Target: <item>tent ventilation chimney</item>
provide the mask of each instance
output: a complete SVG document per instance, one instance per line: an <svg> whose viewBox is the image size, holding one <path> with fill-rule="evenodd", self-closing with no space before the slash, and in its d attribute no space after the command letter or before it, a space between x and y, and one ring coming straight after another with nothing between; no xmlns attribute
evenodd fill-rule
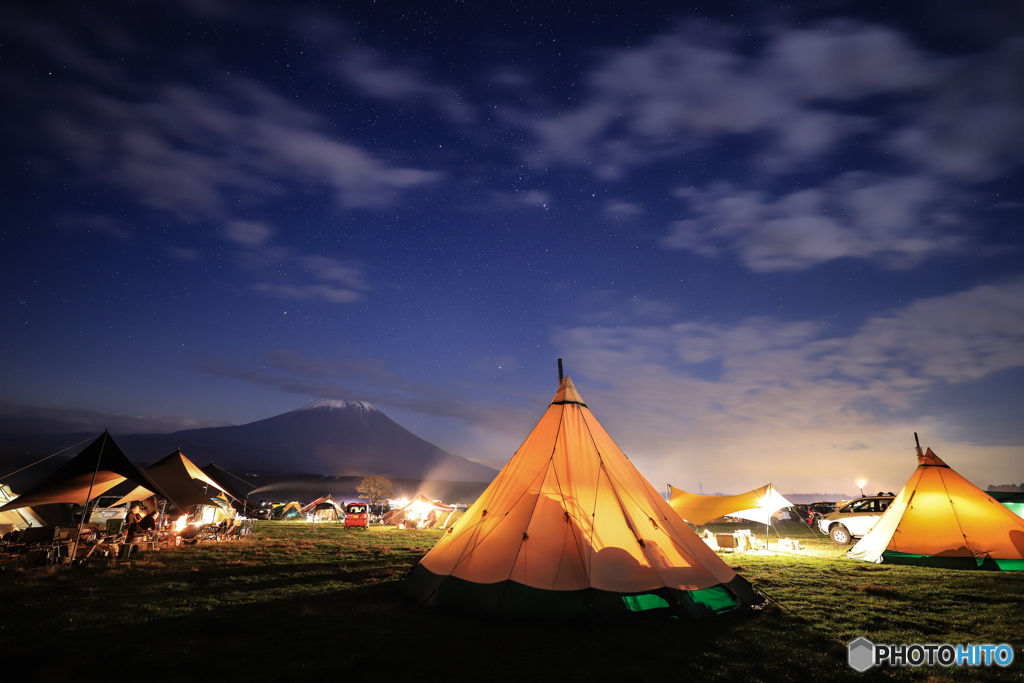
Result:
<svg viewBox="0 0 1024 683"><path fill-rule="evenodd" d="M917 431L914 434L917 454L919 457L923 455L922 449L921 449Z"/></svg>
<svg viewBox="0 0 1024 683"><path fill-rule="evenodd" d="M560 357L558 360L558 370L559 382L560 384L563 379L564 375L563 374L563 369L562 360Z"/></svg>

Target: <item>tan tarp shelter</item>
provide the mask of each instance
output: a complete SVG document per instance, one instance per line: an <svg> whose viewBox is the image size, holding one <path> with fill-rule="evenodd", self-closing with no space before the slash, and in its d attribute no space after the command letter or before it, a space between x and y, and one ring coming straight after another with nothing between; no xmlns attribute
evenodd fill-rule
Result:
<svg viewBox="0 0 1024 683"><path fill-rule="evenodd" d="M80 453L56 471L12 501L0 507L0 512L23 507L55 503L84 504L127 480L142 486L149 492L168 498L154 481L127 458L106 431Z"/></svg>
<svg viewBox="0 0 1024 683"><path fill-rule="evenodd" d="M26 528L46 526L43 520L36 516L31 507L23 507L0 512L0 535L16 530L21 530ZM6 504L17 497L7 485L0 485L0 505Z"/></svg>
<svg viewBox="0 0 1024 683"><path fill-rule="evenodd" d="M670 504L683 519L697 526L703 525L718 517L727 516L737 517L766 525L770 523L771 518L778 510L793 506L786 498L777 492L770 483L759 488L742 494L729 496L718 496L695 494L670 486Z"/></svg>
<svg viewBox="0 0 1024 683"><path fill-rule="evenodd" d="M144 471L164 492L164 497L182 512L195 505L211 505L211 498L221 497L222 489L220 485L184 455L180 449L143 469ZM139 486L124 496L115 504L119 505L129 501L144 499L152 494L143 486Z"/></svg>
<svg viewBox="0 0 1024 683"><path fill-rule="evenodd" d="M931 565L951 568L1024 570L1024 520L952 469L929 449L923 454L918 447L918 467L874 527L849 551L848 557L869 562Z"/></svg>
<svg viewBox="0 0 1024 683"><path fill-rule="evenodd" d="M486 490L407 577L405 587L410 596L424 604L509 616L621 618L638 612L677 614L701 617L732 612L759 600L749 584L708 548L631 463L598 422L567 376L536 427Z"/></svg>

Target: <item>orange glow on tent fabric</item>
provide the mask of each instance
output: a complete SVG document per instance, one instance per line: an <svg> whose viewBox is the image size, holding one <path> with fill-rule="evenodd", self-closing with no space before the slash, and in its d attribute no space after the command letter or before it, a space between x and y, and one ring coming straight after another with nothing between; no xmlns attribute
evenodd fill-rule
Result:
<svg viewBox="0 0 1024 683"><path fill-rule="evenodd" d="M413 570L429 584L441 582L434 594L441 592L448 577L458 586L517 586L563 594L592 590L620 595L665 591L722 590L726 595L744 581L696 535L628 459L589 410L569 377L563 379L556 395L532 432L483 494ZM740 605L738 598L729 596L732 606Z"/></svg>
<svg viewBox="0 0 1024 683"><path fill-rule="evenodd" d="M873 562L885 562L886 552L930 558L972 558L1009 561L1019 564L1024 560L1024 520L952 469L930 449L918 455L918 467L875 526L847 553L850 558Z"/></svg>

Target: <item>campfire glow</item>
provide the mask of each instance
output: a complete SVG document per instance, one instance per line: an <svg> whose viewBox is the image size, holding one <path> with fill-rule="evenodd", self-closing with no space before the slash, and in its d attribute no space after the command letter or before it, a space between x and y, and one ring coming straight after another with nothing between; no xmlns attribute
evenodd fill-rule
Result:
<svg viewBox="0 0 1024 683"><path fill-rule="evenodd" d="M433 506L420 500L416 500L406 509L405 514L407 523L414 522L416 527L420 527L429 514L433 510Z"/></svg>

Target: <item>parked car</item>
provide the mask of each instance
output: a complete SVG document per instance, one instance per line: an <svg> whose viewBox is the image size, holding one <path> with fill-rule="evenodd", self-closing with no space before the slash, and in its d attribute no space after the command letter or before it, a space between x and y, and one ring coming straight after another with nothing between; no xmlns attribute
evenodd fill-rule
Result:
<svg viewBox="0 0 1024 683"><path fill-rule="evenodd" d="M102 495L89 503L89 517L87 522L99 525L105 524L109 520L124 519L129 509L129 503L114 506L123 496L111 495ZM83 509L81 505L73 505L72 510L72 520L77 524L81 519Z"/></svg>
<svg viewBox="0 0 1024 683"><path fill-rule="evenodd" d="M861 497L848 502L837 510L824 516L818 521L819 529L825 534L830 535L833 541L839 544L849 544L856 538L862 537L868 533L895 498L891 495Z"/></svg>
<svg viewBox="0 0 1024 683"><path fill-rule="evenodd" d="M273 516L273 505L268 501L261 499L254 510L254 517L259 520L270 520Z"/></svg>
<svg viewBox="0 0 1024 683"><path fill-rule="evenodd" d="M353 527L367 529L369 525L370 515L369 505L365 503L350 503L345 506L345 515L344 528Z"/></svg>

